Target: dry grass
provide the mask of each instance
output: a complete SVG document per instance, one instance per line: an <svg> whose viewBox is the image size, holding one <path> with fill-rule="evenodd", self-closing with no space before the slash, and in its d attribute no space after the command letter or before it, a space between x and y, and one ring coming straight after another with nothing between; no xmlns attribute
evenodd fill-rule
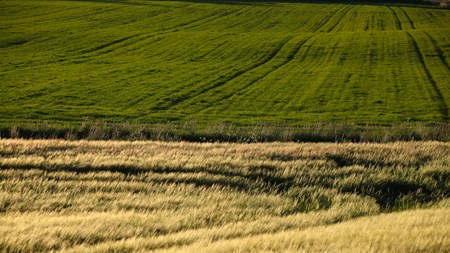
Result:
<svg viewBox="0 0 450 253"><path fill-rule="evenodd" d="M435 210L419 210L368 217L331 225L312 227L302 230L293 230L229 240L221 240L213 243L201 242L181 249L163 250L165 252L181 251L186 252L448 252L450 248L450 239L448 235L450 231L450 214L448 209L437 209Z"/></svg>
<svg viewBox="0 0 450 253"><path fill-rule="evenodd" d="M73 251L78 252L116 252L139 251L226 252L349 251L371 252L390 251L441 251L450 248L448 237L450 197L450 143L432 142L401 142L380 144L326 143L274 143L256 144L156 142L30 140L4 140L0 144L0 252L19 252ZM412 210L389 214L384 213L411 209Z"/></svg>

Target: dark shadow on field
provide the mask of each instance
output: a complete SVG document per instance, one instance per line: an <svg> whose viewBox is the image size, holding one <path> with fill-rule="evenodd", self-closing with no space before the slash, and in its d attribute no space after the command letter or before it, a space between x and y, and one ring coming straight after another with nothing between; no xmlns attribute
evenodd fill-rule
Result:
<svg viewBox="0 0 450 253"><path fill-rule="evenodd" d="M231 188L240 191L251 191L256 189L261 192L270 193L276 192L281 193L285 192L295 184L292 177L281 177L262 172L256 173L244 173L234 172L230 170L216 170L205 167L188 168L182 167L148 167L150 168L126 165L102 165L98 166L82 165L83 166L63 164L64 165L40 165L32 166L33 169L37 169L48 172L54 172L61 171L79 173L83 174L104 172L119 173L128 176L148 174L168 175L180 175L185 174L196 175L200 173L207 176L199 178L190 177L180 178L175 177L153 178L148 180L154 183L185 184L193 184L196 186L202 186L207 187L218 186ZM30 169L31 167L27 165L0 165L0 170L4 170L13 169L23 171ZM214 178L214 176L222 176L228 178Z"/></svg>
<svg viewBox="0 0 450 253"><path fill-rule="evenodd" d="M142 182L150 182L158 184L190 184L200 187L210 187L217 186L255 194L263 193L288 195L291 190L298 188L318 187L323 189L334 190L342 194L354 194L373 198L383 211L393 211L425 204L425 205L435 203L450 195L446 180L447 174L439 172L428 175L427 179L415 181L403 178L401 174L387 174L392 167L365 167L368 171L377 168L379 175L368 172L359 174L336 173L348 166L338 166L332 174L323 173L305 172L301 177L276 175L276 167L258 167L252 168L253 172L248 173L224 169L214 169L207 166L190 168L180 167L143 167L128 165L76 165L62 164L60 165L0 165L0 170L13 170L25 171L31 168L49 172L65 171L80 174L105 172L120 173L130 180L130 176L139 175L158 175L154 177L139 177ZM426 164L425 160L420 165ZM347 179L352 175L352 180ZM437 182L436 184L430 183L432 181ZM359 164L355 162L351 164Z"/></svg>

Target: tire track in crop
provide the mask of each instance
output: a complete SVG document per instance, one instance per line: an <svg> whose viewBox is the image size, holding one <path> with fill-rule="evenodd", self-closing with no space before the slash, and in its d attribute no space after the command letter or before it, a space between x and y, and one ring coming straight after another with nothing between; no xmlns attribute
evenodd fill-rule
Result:
<svg viewBox="0 0 450 253"><path fill-rule="evenodd" d="M300 50L302 46L308 42L311 39L316 36L318 36L318 34L313 34L295 46L287 56L285 60L279 64L275 65L268 71L264 74L250 81L249 83L238 89L233 93L229 94L226 96L218 100L213 102L214 103L223 102L221 101L227 100L231 98L235 95L242 92L243 91L250 87L254 84L263 79L272 73L276 71L286 65L290 63L295 57ZM212 105L212 103L205 108L195 113L201 112ZM291 39L290 39L285 45L290 41L292 41L295 37Z"/></svg>
<svg viewBox="0 0 450 253"><path fill-rule="evenodd" d="M402 7L398 7L399 10L401 10L407 19L412 29L416 29L415 25L414 24L414 23L409 15Z"/></svg>
<svg viewBox="0 0 450 253"><path fill-rule="evenodd" d="M142 37L132 41L112 50L108 50L105 52L90 56L90 57L94 57L104 55L112 52L120 48L133 45L151 38L162 35L178 32L182 29L187 30L185 29L190 29L212 22L230 15L239 11L246 7L242 7L242 8L235 11L226 11L204 16L198 19L190 21L186 23L182 23L175 26L164 31L153 33L149 35L146 35ZM89 50L82 51L83 54L90 53L94 53L99 51L121 43L142 35L135 35L116 40L96 47Z"/></svg>
<svg viewBox="0 0 450 253"><path fill-rule="evenodd" d="M332 27L325 31L326 33L330 33L331 32L341 23L345 16L347 16L350 11L354 8L355 8L355 6L351 6L347 8L342 15L340 15L337 21ZM329 21L322 26L322 27L318 29L318 31L329 23L330 23L330 21L334 20L334 18L338 12L336 12L329 20Z"/></svg>
<svg viewBox="0 0 450 253"><path fill-rule="evenodd" d="M217 83L212 86L186 98L182 98L177 100L177 102L170 105L168 107L174 106L194 97L212 90L217 88L243 75L248 72L261 66L267 63L273 59L289 41L293 40L296 37L291 37L281 45L282 46L277 47L276 51L271 53L267 59L251 67L241 71L235 73L225 80ZM238 92L241 92L278 69L287 64L291 61L303 45L307 43L308 40L312 39L315 36L313 35L306 40L302 43L298 45L295 49L287 58L282 64L276 67L267 73L256 79L234 93L229 95L223 99L219 100L215 102L222 101L228 99ZM354 6L349 6L345 12L336 24L331 27L327 32L331 32L342 20L342 17L346 16ZM316 32L319 31L331 21L328 21L316 30ZM196 113L201 112L207 108L207 107L195 112ZM336 11L329 20L331 20L337 13ZM209 102L208 106L212 105ZM160 109L158 108L152 108L155 109Z"/></svg>
<svg viewBox="0 0 450 253"><path fill-rule="evenodd" d="M140 34L136 34L136 35L127 36L123 38L118 39L92 48L79 51L83 54L87 54L102 50L103 49L110 47L116 44L124 42L137 37L141 35ZM83 17L96 15L121 9L122 8L114 8L116 9L112 9L98 12L89 14ZM150 17L152 18L161 15L166 14L171 11L162 11L157 14L153 16ZM73 19L75 18L70 18L68 19L64 19L67 20Z"/></svg>
<svg viewBox="0 0 450 253"><path fill-rule="evenodd" d="M164 105L164 107L156 106L151 109L158 110L167 109L199 95L220 87L229 82L238 78L246 73L263 65L267 63L273 59L282 49L286 44L295 37L290 36L275 47L275 49L270 52L266 57L254 64L248 67L233 73L224 80L219 80L208 86L198 91L191 95L184 95L179 98L175 101L169 101L172 102L168 105Z"/></svg>
<svg viewBox="0 0 450 253"><path fill-rule="evenodd" d="M197 62L201 61L202 64L207 65L211 64L213 65L217 65L216 59L222 55L233 54L233 49L230 45L228 40L223 41L224 37L230 36L225 34L225 35L216 36L202 45L205 48L209 48L213 47L214 49L198 57L204 57L208 56L207 59L203 60L192 55L193 52L196 52L196 49L185 50L188 58L187 62L193 61ZM189 74L187 79L183 79L184 85L178 86L171 89L166 90L166 93L161 97L171 97L172 100L176 96L180 97L187 96L187 95L180 96L179 93L191 88L194 83L203 83L203 76L200 75L193 77ZM151 97L155 94L149 94L146 87L142 87L141 95L127 103L130 106L136 105L140 103L149 97ZM152 64L162 64L165 62L178 58L182 57L186 54L182 54L171 57L164 57L156 61L152 61ZM220 70L218 71L214 71L209 74L213 77L220 74ZM158 99L155 103L161 105L163 99ZM164 52L158 52L153 55L162 56ZM218 47L217 42L221 42ZM195 89L194 93L199 89ZM161 108L165 108L164 104ZM221 66L224 64L220 64Z"/></svg>
<svg viewBox="0 0 450 253"><path fill-rule="evenodd" d="M174 27L170 28L165 31L160 32L147 35L139 39L138 39L132 43L123 46L127 46L156 36L161 35L168 33L169 33L175 29L179 29L180 28L185 27L191 24L208 18L214 16L218 15L216 14L212 14L214 15L208 15L198 19L191 21L188 23L182 23ZM127 37L110 42L104 44L93 48L88 50L82 51L82 53L90 53L98 51L102 49L104 49L114 45L118 43L124 42L130 39L138 36L139 35L134 35L136 36Z"/></svg>
<svg viewBox="0 0 450 253"><path fill-rule="evenodd" d="M84 53L84 54L93 52L98 51L103 49L114 45L131 39L136 37L140 35L133 35L131 36L130 36L115 40L105 44L100 45L96 47L82 51L80 52Z"/></svg>
<svg viewBox="0 0 450 253"><path fill-rule="evenodd" d="M426 64L424 55L423 54L417 42L411 34L410 32L406 32L411 41L415 51L416 51L418 57L421 64L422 65L427 78L431 84L433 90L435 94L433 95L432 93L432 96L436 101L438 104L439 110L443 117L446 123L447 122L449 121L449 110L448 106L445 101L444 97L437 84L433 78L431 73Z"/></svg>
<svg viewBox="0 0 450 253"><path fill-rule="evenodd" d="M436 50L438 54L438 57L442 63L447 69L450 73L450 67L443 52L439 46L437 42L427 31L423 31L423 32L429 39L432 43Z"/></svg>
<svg viewBox="0 0 450 253"><path fill-rule="evenodd" d="M212 15L208 15L205 17L186 24L182 24L181 26L177 26L169 30L168 32L173 32L180 31L177 29L184 28L191 29L217 20L230 15L233 14L237 13L246 7L243 7L237 10L235 8L227 9L221 12ZM207 19L210 18L212 19Z"/></svg>
<svg viewBox="0 0 450 253"><path fill-rule="evenodd" d="M151 108L155 110L167 109L199 95L220 87L228 83L250 71L259 67L265 64L274 59L276 55L280 52L283 47L296 37L291 37L281 45L264 60L252 66L241 71L236 72L223 81L220 81L211 86L196 93L190 96L189 95L183 96L175 101L169 105L164 106L163 108L157 107ZM291 53L286 60L286 62L281 64L280 66L276 67L267 73L256 79L251 82L232 94L227 95L226 97L215 101L216 102L222 101L231 98L235 93L240 92L248 88L255 83L260 80L264 78L273 72L285 65L289 63L300 49L306 42L314 37L314 35L309 37L306 41L297 46L296 51L291 52ZM345 12L339 19L340 20L325 32L330 33L342 20L342 18L346 16L354 6L349 6ZM315 31L319 31L328 24L331 22L329 20ZM198 113L204 110L212 104L208 102L208 106L193 113ZM336 17L337 12L332 15L332 19L335 15Z"/></svg>
<svg viewBox="0 0 450 253"><path fill-rule="evenodd" d="M227 41L223 41L223 42L218 44L218 45L213 46L212 49L211 49L199 56L193 58L194 61L198 61L205 58L210 55L216 51L220 48L228 43ZM218 38L222 38L226 36L221 36Z"/></svg>
<svg viewBox="0 0 450 253"><path fill-rule="evenodd" d="M179 32L180 27L189 29L203 25L220 19L230 15L238 13L248 7L242 7L237 9L235 8L225 10L219 13L217 13L208 16L180 26L176 26L175 28L171 28L165 31L154 34L148 35L142 38L140 38L129 43L116 48L113 50L108 50L100 54L91 57L102 56L107 54L112 53L121 48L134 45L137 43L148 40L148 39L167 34ZM136 35L134 36L129 36L132 38L123 38L112 42L112 45L107 45L101 48L102 49L108 48L113 45L116 44L128 41L140 35ZM130 105L139 103L143 101L151 95L146 94L148 95L144 95L129 103ZM170 59L165 58L165 61L171 60L181 57L177 56ZM150 43L151 44L158 42L158 39ZM85 57L84 58L85 61L89 60L89 58ZM199 21L203 22L193 24L193 23ZM204 20L211 17L215 17L210 19ZM131 50L127 50L128 53ZM99 49L95 51L100 51Z"/></svg>
<svg viewBox="0 0 450 253"><path fill-rule="evenodd" d="M330 22L337 14L338 13L343 9L341 8L336 8L331 11L333 13L327 18L320 18L320 21L327 20L324 22L319 22L321 23L319 27L313 30L310 31L314 33L318 32L321 32L321 28L322 30L326 25L330 23ZM324 16L327 14L323 14ZM316 20L312 20L313 22Z"/></svg>
<svg viewBox="0 0 450 253"><path fill-rule="evenodd" d="M280 63L273 66L267 72L252 80L248 83L242 87L236 90L232 93L224 96L213 101L209 103L199 110L192 113L199 113L205 110L211 106L216 103L222 102L231 98L235 95L242 92L250 87L254 84L286 65L290 63L295 57L300 50L303 45L304 45L314 37L318 36L318 34L313 34L303 40L294 47L287 56L285 60ZM279 52L291 41L298 37L298 36L293 37L286 42L278 52ZM275 56L270 60L265 63L269 62L276 57ZM255 69L263 65L262 63L260 66L253 68ZM231 81L233 80L228 80Z"/></svg>
<svg viewBox="0 0 450 253"><path fill-rule="evenodd" d="M394 17L397 30L403 30L401 22L397 13L393 10L391 6L387 6L387 7L392 13Z"/></svg>
<svg viewBox="0 0 450 253"><path fill-rule="evenodd" d="M284 105L283 108L285 109L296 104L304 104L307 99L311 99L315 95L317 95L319 91L330 76L333 70L328 70L324 71L324 64L327 65L326 57L318 57L317 59L310 56L313 52L319 50L312 45L323 45L322 43L316 42L317 43L312 42L311 45L306 46L306 49L299 56L299 61L302 62L302 70L300 73L300 75L315 73L320 70L321 74L313 77L305 87L305 88L299 96ZM325 53L328 55L335 55L331 50ZM324 37L328 37L333 35L322 36ZM329 39L329 43L333 42ZM341 68L339 66L334 68ZM333 47L332 45L329 46Z"/></svg>

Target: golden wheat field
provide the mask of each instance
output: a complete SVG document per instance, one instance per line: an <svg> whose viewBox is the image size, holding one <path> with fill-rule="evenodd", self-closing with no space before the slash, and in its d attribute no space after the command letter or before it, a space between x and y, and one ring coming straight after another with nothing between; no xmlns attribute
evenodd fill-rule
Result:
<svg viewBox="0 0 450 253"><path fill-rule="evenodd" d="M5 252L266 252L443 252L450 251L450 143L438 142L352 143L258 143L252 144L131 141L81 141L1 139L0 144L0 251Z"/></svg>

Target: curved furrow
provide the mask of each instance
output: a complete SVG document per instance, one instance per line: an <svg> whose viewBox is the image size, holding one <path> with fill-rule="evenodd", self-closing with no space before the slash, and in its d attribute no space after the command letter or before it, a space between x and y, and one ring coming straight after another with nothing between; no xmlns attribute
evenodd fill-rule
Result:
<svg viewBox="0 0 450 253"><path fill-rule="evenodd" d="M223 12L205 16L201 18L191 21L187 23L182 23L166 30L150 34L144 35L136 35L127 37L101 45L90 50L86 51L82 53L93 53L99 51L103 49L109 49L104 52L98 52L98 54L91 55L87 56L90 58L93 57L102 56L110 53L114 53L117 49L122 48L133 46L137 44L148 40L157 36L159 36L191 29L220 19L235 13L235 11ZM117 44L120 44L120 46L113 49L108 48ZM128 41L133 38L135 40ZM121 43L125 41L127 43ZM238 11L244 8L239 9Z"/></svg>
<svg viewBox="0 0 450 253"><path fill-rule="evenodd" d="M312 38L318 35L316 34L315 34L308 37L300 43L295 46L292 50L287 56L285 60L280 63L273 66L266 72L263 74L252 80L238 89L233 93L228 94L225 96L217 99L206 106L202 109L194 113L198 113L203 111L213 105L213 104L222 102L231 98L237 94L239 94L253 85L284 66L288 64L295 58L296 54L300 51L301 47L305 44Z"/></svg>
<svg viewBox="0 0 450 253"><path fill-rule="evenodd" d="M233 81L246 73L263 65L267 63L273 59L282 49L289 41L293 39L291 36L285 39L279 44L265 57L261 60L250 66L236 71L231 74L224 79L219 80L204 88L190 94L181 95L176 101L172 101L165 105L164 108L156 107L152 109L156 110L167 109L171 107L181 103L191 98L218 88L229 82Z"/></svg>
<svg viewBox="0 0 450 253"><path fill-rule="evenodd" d="M250 67L240 71L238 71L233 74L226 79L218 82L208 88L202 90L191 95L186 95L181 98L177 99L175 103L173 103L169 106L163 109L167 109L170 107L175 106L195 97L203 93L209 92L214 89L218 88L228 83L233 81L249 72L262 66L271 61L281 50L290 41L296 37L292 37L286 41L266 58L266 59ZM295 55L306 42L314 36L310 36L307 40L297 46L282 63L273 67L267 72L253 80L251 82L240 88L233 94L227 94L225 97L217 99L214 103L224 100L231 98L235 94L241 92L246 89L250 87L257 82L283 66L289 63L293 59ZM204 107L194 113L198 113L206 109L213 104L208 102L208 106ZM342 16L344 16L355 6L349 6L345 12ZM316 30L320 30L330 22L327 22ZM328 32L332 31L338 24L336 24L330 29L328 29ZM332 16L335 17L336 13Z"/></svg>
<svg viewBox="0 0 450 253"><path fill-rule="evenodd" d="M423 67L426 76L431 85L434 94L431 94L431 95L433 99L438 105L439 111L441 115L442 115L445 122L449 122L449 110L448 106L445 101L443 94L439 88L430 71L427 66L424 55L423 55L422 51L418 45L416 39L412 36L410 32L406 32L411 41L414 49L416 51L418 59Z"/></svg>
<svg viewBox="0 0 450 253"><path fill-rule="evenodd" d="M401 22L397 13L393 10L391 6L387 6L387 7L392 13L392 14L394 17L397 30L403 30Z"/></svg>
<svg viewBox="0 0 450 253"><path fill-rule="evenodd" d="M162 88L158 90L149 90L150 86L142 86L137 89L143 92L138 92L139 96L127 101L127 106L135 106L146 100L147 98L152 97L159 96L163 101L165 97L172 98L176 96L177 92L180 92L195 88L191 87L198 83L201 83L205 76L195 74L194 76L188 71L180 71L180 69L175 66L168 69L173 69L177 78L178 83L183 83L183 86L176 86L167 84L163 84ZM207 62L212 62L208 66L213 69L208 71L208 76L214 75L219 75L220 71L223 67L223 64L217 62L211 59ZM155 66L166 61L168 57L160 57L158 61L152 61L150 65ZM169 83L173 83L174 79L170 76L165 76ZM163 51L158 53L158 55L164 55L164 48ZM176 55L172 58L177 58L181 56ZM213 40L212 43L216 43ZM231 49L229 48L223 48L226 49Z"/></svg>
<svg viewBox="0 0 450 253"><path fill-rule="evenodd" d="M198 61L203 59L217 51L219 51L217 50L227 44L227 41L225 41L220 43L219 44L214 46L209 50L201 55L197 56L192 60L197 61ZM220 36L219 38L226 37L224 36ZM211 58L210 61L212 60Z"/></svg>
<svg viewBox="0 0 450 253"><path fill-rule="evenodd" d="M228 29L233 28L235 28L241 26L241 27L244 26L254 23L262 23L266 18L267 20L267 14L271 12L272 11L271 8L267 8L267 9L263 11L258 13L258 16L259 20L247 19L243 20L240 22L234 25L228 27ZM261 21L261 22L258 21L262 20Z"/></svg>
<svg viewBox="0 0 450 253"><path fill-rule="evenodd" d="M169 32L175 32L179 31L178 28L183 28L189 29L193 28L210 23L219 19L221 19L230 15L239 13L242 10L246 8L247 7L242 7L238 9L234 8L228 9L226 11L219 13L216 15L211 16L211 19L205 20L206 19L198 20L202 22L196 23L198 22L192 23L191 23L185 26L179 27L173 28L175 29Z"/></svg>
<svg viewBox="0 0 450 253"><path fill-rule="evenodd" d="M159 32L148 35L144 35L132 42L124 45L121 46L123 47L128 46L135 43L151 38L156 36L161 35L172 32L175 29L177 29L185 27L197 22L207 19L213 16L217 16L219 14L214 14L210 15L207 15L202 17L198 19L196 19L186 23L182 23L175 26L164 31ZM95 47L94 48L82 51L83 54L92 53L109 47L119 43L124 42L132 38L134 38L138 36L139 35L134 35L136 36L126 37L121 39L106 43L102 45ZM96 56L101 55L102 53L98 54L93 56ZM111 52L109 50L105 53Z"/></svg>
<svg viewBox="0 0 450 253"><path fill-rule="evenodd" d="M62 0L60 1L75 2L88 2L104 4L122 5L129 6L154 6L159 7L178 8L183 8L181 7L173 6L171 5L157 4L152 1L153 2L131 2L127 1L107 0Z"/></svg>
<svg viewBox="0 0 450 253"><path fill-rule="evenodd" d="M89 49L83 50L80 52L84 54L95 52L112 46L116 44L121 43L136 37L140 35L132 35L130 36L129 36L119 39L103 44Z"/></svg>
<svg viewBox="0 0 450 253"><path fill-rule="evenodd" d="M423 32L428 38L432 43L434 47L438 54L438 56L443 65L446 67L450 74L450 67L448 63L444 53L439 46L437 42L427 31L423 31Z"/></svg>
<svg viewBox="0 0 450 253"><path fill-rule="evenodd" d="M173 98L177 96L177 93L191 89L197 91L195 84L206 83L211 82L209 80L216 76L222 75L227 66L235 64L233 59L228 59L225 61L217 62L217 58L226 55L232 55L236 53L234 48L230 46L224 46L229 44L228 40L219 44L219 47L215 46L210 46L210 44L203 44L202 46L206 48L212 47L216 47L216 50L205 53L211 55L206 59L201 61L203 66L208 66L208 75L206 76L202 74L192 76L192 74L185 71L177 72L177 80L185 85L181 86L173 86L168 89L162 90L161 98L168 97ZM140 88L139 96L127 101L127 106L135 106L149 98L156 96L155 92L150 92L148 86ZM164 55L166 52L165 48L161 47L161 51L155 54L161 56L158 61L151 61L151 65L157 66L158 64L162 64L173 59L179 58L186 54L172 56L171 59ZM216 44L225 36L219 36L207 42L209 43ZM188 49L183 52L189 52L188 58L190 58L193 52L199 48L197 47ZM195 56L192 61L198 61ZM159 105L164 109L166 105ZM248 51L247 56L251 53ZM201 57L205 57L204 53ZM181 69L177 68L175 69L179 70Z"/></svg>
<svg viewBox="0 0 450 253"><path fill-rule="evenodd" d="M214 104L231 98L237 94L247 89L257 82L266 77L280 68L287 65L293 60L295 55L300 51L301 47L314 37L318 37L314 35L313 36L309 36L306 40L301 43L299 43L283 62L274 66L268 71L254 79L244 86L240 88L233 93L227 95L214 101L215 102L208 103L208 105L203 107L203 109L197 111L194 113L199 113L205 110ZM309 64L310 65L307 69L319 66L324 61L314 61ZM304 57L306 57L307 53L302 53L303 58L299 61L304 61ZM347 11L345 12L344 16L349 12L352 7L349 7ZM311 48L308 46L307 51ZM329 23L327 23L322 26L325 26ZM333 27L336 27L336 23ZM319 31L322 28L318 28Z"/></svg>
<svg viewBox="0 0 450 253"><path fill-rule="evenodd" d="M329 77L331 73L331 69L328 63L327 56L333 55L333 51L329 50L325 52L326 56L317 57L313 56L316 54L321 53L322 49L318 48L317 45L325 46L322 42L315 40L306 45L303 52L298 56L299 60L297 60L303 64L297 67L297 68L302 70L297 73L300 75L312 75L304 85L306 85L306 89L299 91L298 96L294 97L294 98L291 102L287 103L282 107L285 109L294 106L295 104L299 105L304 104L305 100L309 99L314 96L324 83ZM332 48L336 46L337 41L330 39L326 47ZM328 34L328 35L321 36L323 37L333 36ZM321 39L321 37L316 37L314 39Z"/></svg>
<svg viewBox="0 0 450 253"><path fill-rule="evenodd" d="M338 15L336 17L336 13L334 14L324 26L317 30L320 31L322 30L320 29L330 24L334 23L331 27L323 31L324 32L329 33L335 30L337 26L341 23L344 18L355 6L349 6L344 10L340 11ZM335 20L336 19L338 20Z"/></svg>
<svg viewBox="0 0 450 253"><path fill-rule="evenodd" d="M398 7L399 10L401 10L407 19L411 27L411 29L416 29L416 28L413 21L409 15L402 7Z"/></svg>

